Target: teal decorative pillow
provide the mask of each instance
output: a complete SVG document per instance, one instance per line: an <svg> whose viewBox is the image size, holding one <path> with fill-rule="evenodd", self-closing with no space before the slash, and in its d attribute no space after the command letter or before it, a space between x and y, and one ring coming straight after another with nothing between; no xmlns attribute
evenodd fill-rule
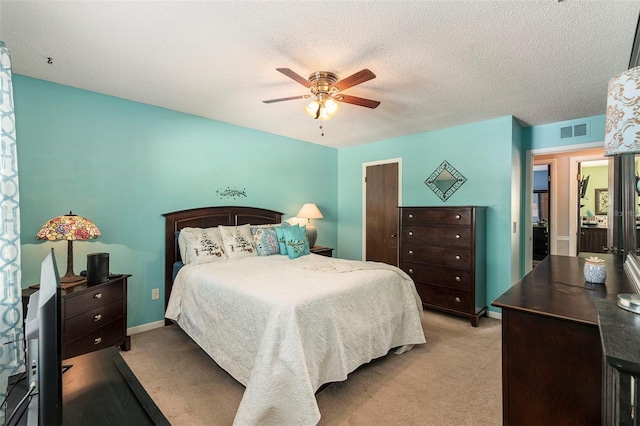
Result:
<svg viewBox="0 0 640 426"><path fill-rule="evenodd" d="M284 232L284 228L292 227L289 223L285 222L283 222L280 227L275 227L279 249L279 253L283 255L287 255L287 247L285 241ZM298 225L294 226L298 228Z"/></svg>
<svg viewBox="0 0 640 426"><path fill-rule="evenodd" d="M283 228L284 237L287 250L287 254L290 259L294 259L310 253L309 243L306 231L306 225L301 227L299 226L296 227L292 226Z"/></svg>
<svg viewBox="0 0 640 426"><path fill-rule="evenodd" d="M254 245L259 256L266 256L280 253L279 245L275 226L271 226L267 227L263 226L251 226L250 229L254 239Z"/></svg>

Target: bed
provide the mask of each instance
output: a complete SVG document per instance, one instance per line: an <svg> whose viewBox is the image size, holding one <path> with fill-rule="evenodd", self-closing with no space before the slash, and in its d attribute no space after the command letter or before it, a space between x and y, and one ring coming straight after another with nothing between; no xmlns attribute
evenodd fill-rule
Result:
<svg viewBox="0 0 640 426"><path fill-rule="evenodd" d="M177 234L185 228L236 227L247 224L256 225L279 224L283 214L274 211L247 207L210 207L166 213L166 258L165 271L166 319L175 322L220 366L246 387L234 421L238 425L315 425L321 419L314 393L324 384L343 380L359 366L393 351L402 353L425 341L421 323L422 305L412 280L400 269L382 263L351 261L310 254L291 259L285 255L257 256L187 265L174 274L175 263L181 260Z"/></svg>

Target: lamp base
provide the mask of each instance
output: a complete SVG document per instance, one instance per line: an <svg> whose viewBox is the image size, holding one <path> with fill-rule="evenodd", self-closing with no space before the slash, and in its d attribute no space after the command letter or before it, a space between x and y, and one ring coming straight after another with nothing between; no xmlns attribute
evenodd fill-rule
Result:
<svg viewBox="0 0 640 426"><path fill-rule="evenodd" d="M62 289L67 288L82 284L86 281L86 278L81 276L76 275L73 271L73 240L67 240L67 269L65 274L60 280Z"/></svg>
<svg viewBox="0 0 640 426"><path fill-rule="evenodd" d="M307 225L306 223L306 231L309 242L309 244L310 248L315 246L315 244L317 237L317 231L316 227L308 223Z"/></svg>
<svg viewBox="0 0 640 426"><path fill-rule="evenodd" d="M86 278L81 276L73 275L66 275L62 277L61 276L60 280L63 284L79 282L85 281Z"/></svg>
<svg viewBox="0 0 640 426"><path fill-rule="evenodd" d="M619 294L617 297L617 305L621 308L634 313L640 314L640 294Z"/></svg>

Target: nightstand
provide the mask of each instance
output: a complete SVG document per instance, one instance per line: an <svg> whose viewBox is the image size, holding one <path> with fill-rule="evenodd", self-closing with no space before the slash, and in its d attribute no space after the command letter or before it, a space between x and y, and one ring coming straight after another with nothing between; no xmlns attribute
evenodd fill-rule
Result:
<svg viewBox="0 0 640 426"><path fill-rule="evenodd" d="M126 352L130 349L130 336L127 336L127 280L131 275L123 274L121 275L110 275L109 280L103 284L90 285L84 284L61 290L62 357L64 359L116 345ZM33 293L36 289L29 288L22 291L23 305L27 303L29 295Z"/></svg>
<svg viewBox="0 0 640 426"><path fill-rule="evenodd" d="M328 257L333 257L333 248L322 246L315 246L310 248L310 252Z"/></svg>

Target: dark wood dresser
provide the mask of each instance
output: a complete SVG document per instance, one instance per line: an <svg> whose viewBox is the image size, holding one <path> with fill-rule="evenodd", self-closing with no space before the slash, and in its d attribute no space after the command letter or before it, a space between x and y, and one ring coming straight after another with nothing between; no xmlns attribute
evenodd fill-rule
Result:
<svg viewBox="0 0 640 426"><path fill-rule="evenodd" d="M632 287L623 269L620 255L597 254L606 260L607 277L604 285L586 283L583 274L584 258L595 254L585 252L578 257L549 255L521 280L491 304L502 309L502 351L503 419L504 425L601 425L602 414L603 356L595 300L602 299L615 299L618 293L631 293Z"/></svg>
<svg viewBox="0 0 640 426"><path fill-rule="evenodd" d="M486 207L467 206L463 207L400 207L400 267L413 278L424 306L430 308L469 318L473 326L477 327L480 316L486 314Z"/></svg>
<svg viewBox="0 0 640 426"><path fill-rule="evenodd" d="M539 261L545 258L549 253L549 240L548 235L549 235L547 226L533 226L533 260Z"/></svg>
<svg viewBox="0 0 640 426"><path fill-rule="evenodd" d="M127 279L132 275L122 274L120 275L111 275L107 282L95 285L82 284L77 286L61 290L61 323L63 343L62 354L64 359L111 346L117 346L126 351L130 349L130 338L127 334ZM25 313L29 297L37 288L30 287L22 291L23 307Z"/></svg>
<svg viewBox="0 0 640 426"><path fill-rule="evenodd" d="M131 275L112 275L106 283L88 286L84 285L73 287L62 291L62 314L63 358L72 357L92 351L112 346L120 346L122 350L130 350L130 336L127 336L127 280Z"/></svg>
<svg viewBox="0 0 640 426"><path fill-rule="evenodd" d="M603 424L610 425L639 425L640 419L640 367L640 315L619 308L614 300L604 299L597 299L596 304L600 334L604 358L604 375Z"/></svg>
<svg viewBox="0 0 640 426"><path fill-rule="evenodd" d="M581 226L579 236L579 252L604 253L607 246L607 228L598 226L588 227L590 226Z"/></svg>
<svg viewBox="0 0 640 426"><path fill-rule="evenodd" d="M323 246L315 246L310 248L310 252L313 253L324 256L329 257L333 257L333 251L334 249L329 247Z"/></svg>

